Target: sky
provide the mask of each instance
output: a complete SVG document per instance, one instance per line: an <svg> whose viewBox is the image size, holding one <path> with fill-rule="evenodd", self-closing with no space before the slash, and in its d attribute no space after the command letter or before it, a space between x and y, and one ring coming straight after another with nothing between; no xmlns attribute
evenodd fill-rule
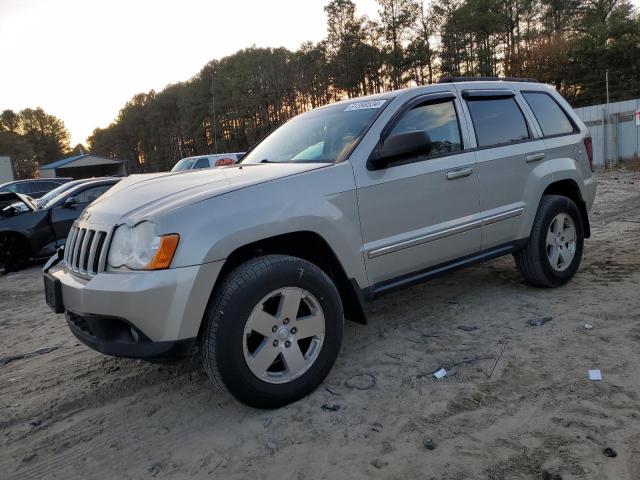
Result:
<svg viewBox="0 0 640 480"><path fill-rule="evenodd" d="M189 79L209 61L250 46L298 48L305 41L320 41L326 34L326 17L323 10L328 0L0 0L0 110L42 107L45 111L62 119L72 136L71 146L84 142L95 128L108 126L128 100L136 93L162 89L168 84ZM378 7L375 0L355 0L359 13L375 18ZM639 7L640 0L632 0Z"/></svg>
<svg viewBox="0 0 640 480"><path fill-rule="evenodd" d="M250 46L298 48L304 41L320 41L326 34L326 18L323 9L328 0L275 0L269 1L227 0L0 0L0 110L42 107L45 111L62 119L72 136L71 146L85 141L95 128L109 125L127 101L136 93L163 89L167 84L190 79L209 61ZM375 0L355 0L360 12L374 16L377 9Z"/></svg>

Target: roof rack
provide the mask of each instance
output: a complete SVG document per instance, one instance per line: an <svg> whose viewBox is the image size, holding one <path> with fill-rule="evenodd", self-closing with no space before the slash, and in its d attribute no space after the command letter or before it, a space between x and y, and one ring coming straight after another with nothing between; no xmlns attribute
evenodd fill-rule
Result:
<svg viewBox="0 0 640 480"><path fill-rule="evenodd" d="M486 81L496 81L519 82L530 82L539 83L537 79L531 78L502 77L444 77L439 79L437 83L459 83L463 82Z"/></svg>

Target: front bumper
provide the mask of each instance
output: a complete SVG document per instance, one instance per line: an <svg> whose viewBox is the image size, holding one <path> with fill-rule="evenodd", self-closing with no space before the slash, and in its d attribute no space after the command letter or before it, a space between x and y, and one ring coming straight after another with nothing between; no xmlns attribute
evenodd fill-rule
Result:
<svg viewBox="0 0 640 480"><path fill-rule="evenodd" d="M139 358L173 356L185 349L189 349L199 330L216 279L222 267L223 261L200 265L155 271L102 272L88 279L72 274L61 264L45 269L45 273L60 282L61 299L70 329L78 339L92 348L109 355Z"/></svg>
<svg viewBox="0 0 640 480"><path fill-rule="evenodd" d="M196 338L191 338L173 341L151 341L138 329L124 319L109 317L90 315L82 317L67 310L65 314L68 325L72 333L82 342L94 350L110 356L132 358L176 358L186 356L191 350Z"/></svg>

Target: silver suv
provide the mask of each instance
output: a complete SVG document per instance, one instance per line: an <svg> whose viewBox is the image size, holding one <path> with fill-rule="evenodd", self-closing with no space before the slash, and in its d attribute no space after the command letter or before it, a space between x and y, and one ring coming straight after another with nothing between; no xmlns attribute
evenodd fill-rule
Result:
<svg viewBox="0 0 640 480"><path fill-rule="evenodd" d="M258 144L237 165L211 170L129 176L89 207L73 226L64 250L44 267L47 303L58 313L65 312L70 331L89 347L109 355L139 358L180 356L199 344L204 368L211 379L246 404L266 408L280 407L307 395L321 383L333 365L340 350L344 318L366 323L363 302L464 266L512 253L517 267L531 285L557 288L571 279L580 265L584 239L590 236L588 212L593 203L596 189L591 167L591 140L583 123L554 89L535 82L449 80L442 83L338 102L295 117Z"/></svg>

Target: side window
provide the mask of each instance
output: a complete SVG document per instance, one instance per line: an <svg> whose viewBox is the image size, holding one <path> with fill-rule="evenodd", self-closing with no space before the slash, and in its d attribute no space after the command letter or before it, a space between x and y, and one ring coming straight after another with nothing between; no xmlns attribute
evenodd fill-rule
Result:
<svg viewBox="0 0 640 480"><path fill-rule="evenodd" d="M542 130L544 136L568 134L576 130L564 111L552 97L546 93L542 92L528 92L523 94L524 98L531 108Z"/></svg>
<svg viewBox="0 0 640 480"><path fill-rule="evenodd" d="M111 185L101 185L103 186L98 186L87 189L75 195L76 201L79 203L89 203L95 201L99 197L111 187Z"/></svg>
<svg viewBox="0 0 640 480"><path fill-rule="evenodd" d="M467 99L467 103L472 119L477 141L479 147L504 144L528 139L530 136L527 124L523 114L513 97L503 98L480 97Z"/></svg>
<svg viewBox="0 0 640 480"><path fill-rule="evenodd" d="M210 168L210 166L208 158L204 157L202 157L197 160L192 168L193 169Z"/></svg>
<svg viewBox="0 0 640 480"><path fill-rule="evenodd" d="M416 130L423 130L427 132L431 139L432 143L432 148L430 156L454 152L462 150L462 143L459 124L454 104L452 100L436 103L427 103L419 105L404 113L398 122L394 127L391 134L404 133Z"/></svg>
<svg viewBox="0 0 640 480"><path fill-rule="evenodd" d="M45 192L49 191L58 186L59 185L53 182L32 182L30 186L29 191L31 193L38 193Z"/></svg>
<svg viewBox="0 0 640 480"><path fill-rule="evenodd" d="M21 183L15 184L15 189L13 190L14 192L27 195L31 193L37 192L36 187L36 182L30 183L32 182L25 182Z"/></svg>

